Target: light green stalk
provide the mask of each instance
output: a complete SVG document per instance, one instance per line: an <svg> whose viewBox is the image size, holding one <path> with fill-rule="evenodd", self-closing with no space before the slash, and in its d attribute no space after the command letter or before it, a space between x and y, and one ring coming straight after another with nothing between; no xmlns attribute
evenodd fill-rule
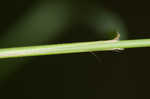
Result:
<svg viewBox="0 0 150 99"><path fill-rule="evenodd" d="M8 58L19 57L32 56L49 55L61 54L76 53L85 52L102 51L106 51L121 48L129 48L146 47L150 47L150 39L142 39L138 40L129 40L117 41L113 40L105 41L98 41L88 42L72 43L62 44L48 45L34 46L24 47L12 48L8 48L0 49L0 58Z"/></svg>

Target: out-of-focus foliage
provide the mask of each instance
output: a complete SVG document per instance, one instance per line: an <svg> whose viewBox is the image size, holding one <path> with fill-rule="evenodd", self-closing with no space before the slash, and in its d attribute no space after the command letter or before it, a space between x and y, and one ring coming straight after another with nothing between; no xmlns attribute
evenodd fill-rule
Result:
<svg viewBox="0 0 150 99"><path fill-rule="evenodd" d="M30 45L34 45L39 44L50 39L50 40L54 40L63 30L68 22L68 17L69 13L68 10L67 5L60 3L41 2L37 2L37 3L33 5L34 6L27 11L29 12L24 13L23 16L8 29L3 37L1 37L1 47L9 47Z"/></svg>
<svg viewBox="0 0 150 99"><path fill-rule="evenodd" d="M111 39L113 34L115 33L113 32L119 32L121 36L120 39L127 39L127 31L123 22L119 16L119 15L113 13L102 8L100 10L99 8L100 12L98 12L98 10L96 11L97 13L88 20L90 20L89 24L91 24L91 25L97 32L98 33L106 39L107 37L107 39Z"/></svg>

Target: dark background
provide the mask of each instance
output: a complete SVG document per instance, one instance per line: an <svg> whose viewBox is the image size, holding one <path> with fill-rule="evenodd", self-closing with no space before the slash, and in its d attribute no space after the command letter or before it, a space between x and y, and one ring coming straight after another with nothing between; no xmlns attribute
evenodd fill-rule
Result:
<svg viewBox="0 0 150 99"><path fill-rule="evenodd" d="M119 99L134 99L149 98L149 88L150 90L149 79L150 74L149 71L149 48L135 48L133 49L126 49L123 51L115 52L117 51L103 52L95 52L98 57L99 57L99 61L93 56L89 53L68 54L62 55L46 56L30 57L14 59L1 59L0 62L1 71L0 75L0 98L5 99L15 98L16 99L51 99L49 98L57 99L61 98L68 99L108 99L112 98ZM5 47L9 47L29 45L36 45L54 43L76 42L83 41L92 41L101 39L105 39L101 36L97 36L95 29L91 26L86 24L86 20L84 20L93 10L93 4L97 9L101 5L107 9L120 16L126 27L128 32L128 36L127 39L132 39L149 38L150 34L149 25L150 21L149 16L150 18L149 8L150 10L149 2L145 0L140 1L134 0L123 0L125 1L117 0L113 1L103 0L93 0L89 1L85 0L80 0L72 1L71 5L72 9L70 10L71 14L69 14L70 18L65 29L59 33L64 34L53 40L49 39L42 42L37 42L31 41L22 43L16 40L20 38L16 37L15 45L10 39L2 41L4 36L11 34L7 32L11 26L17 23L19 19L35 5L36 5L37 1L33 0L12 0L6 0L0 3L1 14L0 19L1 23L0 24L1 42L7 42L9 43L1 43L1 48ZM46 1L44 2L53 3L53 1ZM64 2L62 1L58 0L58 2ZM37 2L43 2L42 0Z"/></svg>

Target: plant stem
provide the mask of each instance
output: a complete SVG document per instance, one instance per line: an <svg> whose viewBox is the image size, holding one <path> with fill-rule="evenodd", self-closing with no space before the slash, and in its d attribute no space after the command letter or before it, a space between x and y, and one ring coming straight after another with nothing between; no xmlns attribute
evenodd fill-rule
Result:
<svg viewBox="0 0 150 99"><path fill-rule="evenodd" d="M129 48L146 47L150 47L150 39L140 39L138 40L129 40L115 41L111 40L107 41L98 41L88 42L72 43L63 44L47 45L36 46L22 47L10 48L6 48L0 49L0 58L8 58L19 57L32 56L49 55L61 54L74 53L87 52L102 51L106 51L115 49L124 48Z"/></svg>

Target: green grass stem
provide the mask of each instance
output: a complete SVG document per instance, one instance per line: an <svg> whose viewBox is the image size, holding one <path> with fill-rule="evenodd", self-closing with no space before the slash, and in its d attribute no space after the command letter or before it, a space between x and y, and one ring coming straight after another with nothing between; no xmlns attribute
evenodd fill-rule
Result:
<svg viewBox="0 0 150 99"><path fill-rule="evenodd" d="M48 45L34 46L24 47L8 48L4 48L0 49L0 58L10 58L19 57L32 56L49 55L63 54L76 53L87 52L102 51L106 51L121 48L129 48L146 47L150 47L150 39L141 39L137 40L129 40L115 41L111 40L107 41L98 41L86 42L72 43L60 44Z"/></svg>

